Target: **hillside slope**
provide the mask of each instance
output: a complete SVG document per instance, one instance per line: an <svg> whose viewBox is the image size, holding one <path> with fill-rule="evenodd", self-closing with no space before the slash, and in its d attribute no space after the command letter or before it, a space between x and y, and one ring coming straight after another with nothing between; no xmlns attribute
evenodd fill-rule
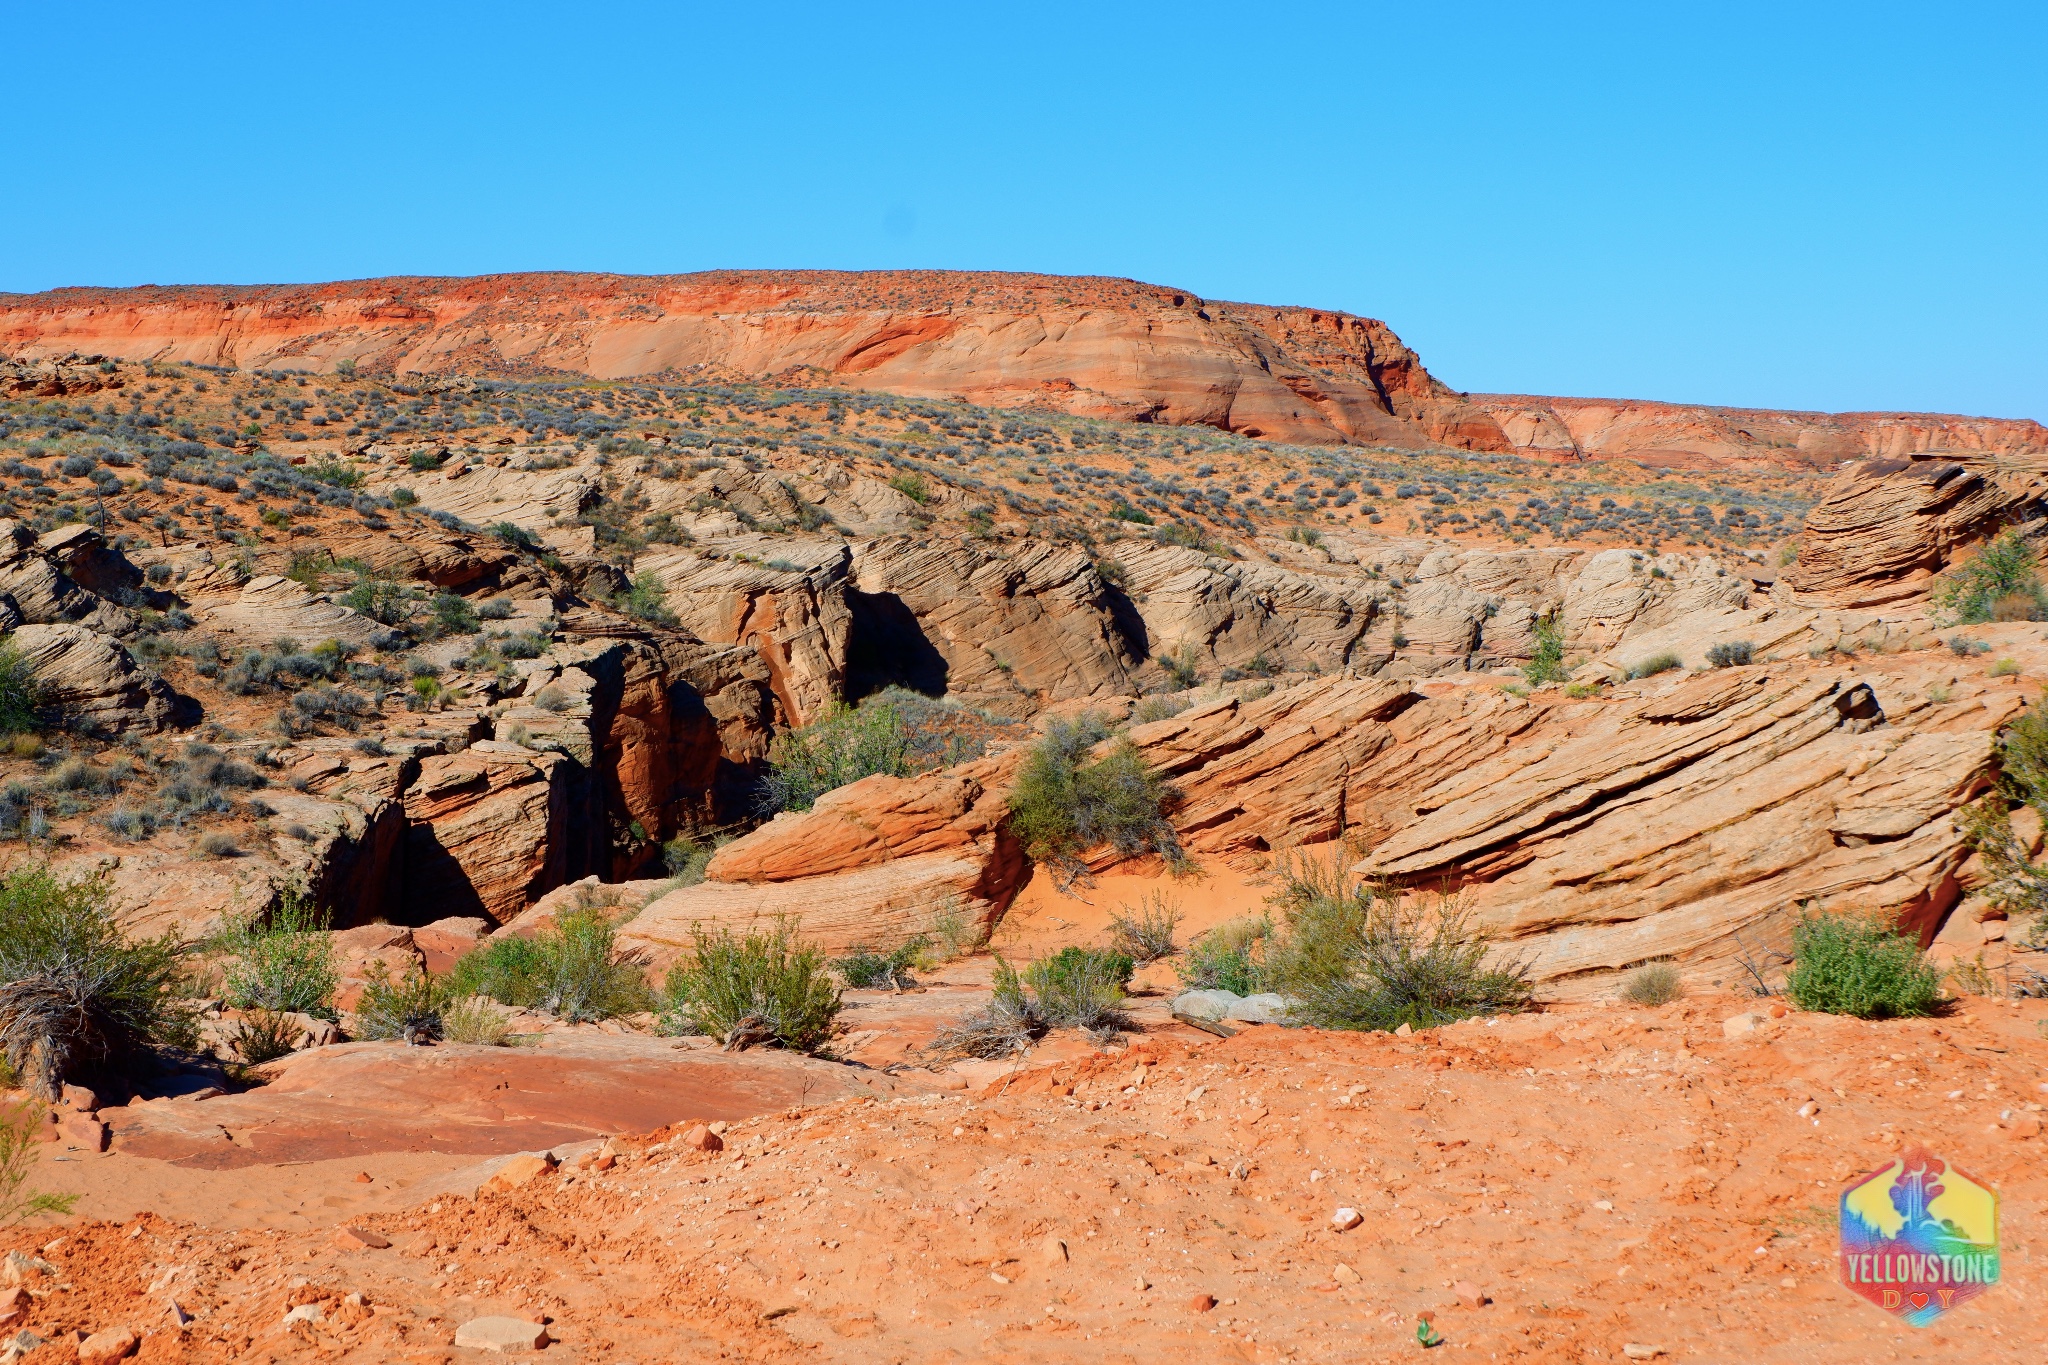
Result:
<svg viewBox="0 0 2048 1365"><path fill-rule="evenodd" d="M717 374L758 379L798 371L808 379L914 396L1153 423L1206 426L1279 441L1513 452L1565 459L1645 458L1654 463L1819 465L1868 454L1898 456L1926 450L2048 450L2048 429L2033 421L1894 414L1769 413L1652 403L1459 394L1440 382L1384 323L1331 310L1215 302L1169 288L1110 278L967 272L720 271L671 276L541 273L455 278L404 277L310 285L76 288L0 297L0 353L34 360L83 351L127 358L325 372L350 363L366 374L445 373L523 377L571 373L607 378Z"/></svg>

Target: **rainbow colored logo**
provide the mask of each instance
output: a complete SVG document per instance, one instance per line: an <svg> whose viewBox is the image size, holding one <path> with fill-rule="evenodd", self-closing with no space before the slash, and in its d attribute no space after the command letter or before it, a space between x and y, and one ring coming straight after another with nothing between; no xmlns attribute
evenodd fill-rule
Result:
<svg viewBox="0 0 2048 1365"><path fill-rule="evenodd" d="M1921 1146L1913 1146L1888 1165L1851 1183L1840 1199L1840 1269L1843 1283L1856 1293L1915 1326L1927 1326L1945 1312L1987 1291L2000 1280L1997 1192Z"/></svg>

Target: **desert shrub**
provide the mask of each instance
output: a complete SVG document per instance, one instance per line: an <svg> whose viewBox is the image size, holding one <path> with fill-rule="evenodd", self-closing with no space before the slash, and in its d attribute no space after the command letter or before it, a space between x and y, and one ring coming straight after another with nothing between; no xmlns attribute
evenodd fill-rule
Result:
<svg viewBox="0 0 2048 1365"><path fill-rule="evenodd" d="M496 1004L484 998L471 996L450 999L439 1008L444 1034L449 1041L480 1046L509 1046L514 1040L509 1018Z"/></svg>
<svg viewBox="0 0 2048 1365"><path fill-rule="evenodd" d="M416 963L409 963L405 971L395 978L381 960L373 965L353 1014L353 1034L364 1040L400 1040L410 1043L434 1042L443 1036L445 1026L441 1009L445 995L443 985Z"/></svg>
<svg viewBox="0 0 2048 1365"><path fill-rule="evenodd" d="M817 1052L828 1042L841 1006L840 992L831 983L824 954L814 946L797 941L791 925L781 922L771 931L740 935L725 929L697 929L691 952L670 969L662 991L664 1013L685 1017L700 1032L721 1038L730 1049L752 1041L772 1041L796 1051Z"/></svg>
<svg viewBox="0 0 2048 1365"><path fill-rule="evenodd" d="M1258 994L1268 988L1264 956L1275 929L1269 916L1261 915L1226 922L1191 942L1176 970L1185 989L1223 989L1242 995Z"/></svg>
<svg viewBox="0 0 2048 1365"><path fill-rule="evenodd" d="M1115 1031L1129 1024L1123 1010L1125 990L1135 966L1131 958L1123 953L1074 945L1028 965L1023 975L1039 1015L1049 1026L1078 1028L1098 1034Z"/></svg>
<svg viewBox="0 0 2048 1365"><path fill-rule="evenodd" d="M825 792L878 773L904 777L913 772L912 741L896 706L866 703L856 708L836 706L813 724L783 733L772 745L763 805L770 811L806 811Z"/></svg>
<svg viewBox="0 0 2048 1365"><path fill-rule="evenodd" d="M1176 696L1166 695L1153 695L1142 698L1133 710L1131 721L1133 725L1140 725L1172 717L1187 709L1190 702Z"/></svg>
<svg viewBox="0 0 2048 1365"><path fill-rule="evenodd" d="M408 587L377 575L360 573L355 582L340 598L340 604L386 626L402 626L409 618L412 592Z"/></svg>
<svg viewBox="0 0 2048 1365"><path fill-rule="evenodd" d="M1276 989L1297 999L1289 1013L1300 1022L1336 1029L1392 1030L1404 1023L1418 1029L1522 1009L1532 999L1526 962L1491 962L1487 937L1471 924L1469 911L1453 897L1426 898L1351 880L1341 870L1302 860L1287 867L1285 884L1273 899L1285 915L1285 931L1267 952L1267 971Z"/></svg>
<svg viewBox="0 0 2048 1365"><path fill-rule="evenodd" d="M1023 1053L1047 1032L1047 1024L1028 995L1022 978L999 953L995 959L990 1004L967 1012L955 1024L939 1029L929 1050L938 1055L964 1055L987 1059L998 1059Z"/></svg>
<svg viewBox="0 0 2048 1365"><path fill-rule="evenodd" d="M479 619L473 607L463 598L456 594L443 592L433 598L430 608L433 623L441 634L475 634L481 630Z"/></svg>
<svg viewBox="0 0 2048 1365"><path fill-rule="evenodd" d="M634 577L621 603L623 610L634 617L660 625L672 627L677 626L677 620L667 606L667 589L656 572L648 570Z"/></svg>
<svg viewBox="0 0 2048 1365"><path fill-rule="evenodd" d="M912 969L928 958L931 940L925 935L915 935L888 953L877 952L858 944L849 955L833 960L832 967L848 988L861 989L916 985Z"/></svg>
<svg viewBox="0 0 2048 1365"><path fill-rule="evenodd" d="M709 862L718 850L731 840L730 836L718 836L707 842L684 835L678 835L663 845L664 866L676 886L681 887L693 886L702 882Z"/></svg>
<svg viewBox="0 0 2048 1365"><path fill-rule="evenodd" d="M1992 663L1987 670L1988 676L1995 677L2017 676L2021 671L2020 666L2016 660L2009 658L2002 658Z"/></svg>
<svg viewBox="0 0 2048 1365"><path fill-rule="evenodd" d="M1916 942L1883 917L1811 914L1802 917L1793 930L1793 962L1785 984L1788 997L1801 1009L1871 1019L1920 1016L1931 1013L1940 1002L1940 971L1925 959Z"/></svg>
<svg viewBox="0 0 2048 1365"><path fill-rule="evenodd" d="M949 894L934 915L931 932L944 959L950 960L964 956L980 945L984 937L983 927L967 910L958 894Z"/></svg>
<svg viewBox="0 0 2048 1365"><path fill-rule="evenodd" d="M888 481L889 486L920 505L929 503L932 496L928 483L921 474L906 472L891 477Z"/></svg>
<svg viewBox="0 0 2048 1365"><path fill-rule="evenodd" d="M0 1109L0 1223L15 1224L26 1218L44 1214L69 1214L79 1196L33 1192L27 1186L40 1146L38 1139L43 1117L39 1105L23 1104Z"/></svg>
<svg viewBox="0 0 2048 1365"><path fill-rule="evenodd" d="M1951 571L1931 596L1936 610L1958 624L1977 624L1995 620L2036 620L2048 613L2048 596L2038 578L2038 556L2016 527L1989 540L1975 558Z"/></svg>
<svg viewBox="0 0 2048 1365"><path fill-rule="evenodd" d="M213 940L213 949L223 955L223 992L229 1004L237 1009L303 1013L334 1021L333 997L341 981L326 914L298 889L282 891L276 908L266 914L260 911L232 918Z"/></svg>
<svg viewBox="0 0 2048 1365"><path fill-rule="evenodd" d="M1183 916L1174 900L1160 892L1154 892L1140 905L1128 912L1112 913L1109 926L1111 948L1140 964L1147 963L1172 955L1176 950L1175 931Z"/></svg>
<svg viewBox="0 0 2048 1365"><path fill-rule="evenodd" d="M44 688L12 642L0 642L0 735L31 734L42 727L46 700Z"/></svg>
<svg viewBox="0 0 2048 1365"><path fill-rule="evenodd" d="M235 839L230 835L223 832L213 832L202 836L197 843L198 850L205 856L212 858L223 858L237 856L240 851Z"/></svg>
<svg viewBox="0 0 2048 1365"><path fill-rule="evenodd" d="M570 1021L590 1021L638 1012L648 1006L650 998L642 970L616 951L616 919L609 906L589 905L571 909L529 940L501 935L459 961L449 975L447 988L449 995L483 995L510 1006L540 1010Z"/></svg>
<svg viewBox="0 0 2048 1365"><path fill-rule="evenodd" d="M1154 656L1170 683L1176 690L1185 690L1195 686L1199 680L1198 666L1199 657L1192 643L1185 642L1175 649Z"/></svg>
<svg viewBox="0 0 2048 1365"><path fill-rule="evenodd" d="M1753 643L1746 640L1738 640L1711 645L1706 653L1706 661L1710 668L1719 668L1750 665L1753 661Z"/></svg>
<svg viewBox="0 0 2048 1365"><path fill-rule="evenodd" d="M1180 793L1150 768L1136 746L1125 738L1100 760L1084 762L1093 746L1106 736L1099 722L1086 716L1076 722L1052 721L1044 738L1027 755L1009 799L1011 827L1032 859L1064 869L1070 876L1086 872L1078 856L1087 850L1108 845L1126 857L1154 851L1178 868L1186 859L1163 811Z"/></svg>
<svg viewBox="0 0 2048 1365"><path fill-rule="evenodd" d="M1568 675L1563 665L1564 646L1561 626L1554 616L1546 616L1537 622L1535 629L1535 643L1530 662L1521 670L1530 686L1541 686L1565 680Z"/></svg>
<svg viewBox="0 0 2048 1365"><path fill-rule="evenodd" d="M1632 680L1647 678L1682 667L1682 662L1675 654L1668 652L1661 652L1637 663L1628 670L1627 677Z"/></svg>
<svg viewBox="0 0 2048 1365"><path fill-rule="evenodd" d="M1662 1006L1676 999L1683 993L1682 979L1676 968L1666 963L1650 963L1635 969L1625 978L1620 993L1622 999L1629 1003L1646 1007Z"/></svg>
<svg viewBox="0 0 2048 1365"><path fill-rule="evenodd" d="M114 920L111 885L104 875L63 882L43 863L19 865L0 880L0 1052L21 1084L45 1100L56 1101L63 1083L130 1060L158 1040L173 1037L187 1024L174 994L180 977L181 951L173 935L139 942L125 939Z"/></svg>
<svg viewBox="0 0 2048 1365"><path fill-rule="evenodd" d="M303 1031L297 1021L289 1015L265 1010L254 1010L245 1013L239 1020L230 1040L230 1046L244 1064L255 1066L289 1055L294 1051Z"/></svg>

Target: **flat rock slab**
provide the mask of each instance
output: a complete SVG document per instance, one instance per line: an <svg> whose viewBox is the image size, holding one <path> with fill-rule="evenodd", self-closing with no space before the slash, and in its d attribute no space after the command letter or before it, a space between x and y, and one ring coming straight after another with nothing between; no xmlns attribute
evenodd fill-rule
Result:
<svg viewBox="0 0 2048 1365"><path fill-rule="evenodd" d="M525 1320L506 1316L491 1316L472 1320L458 1329L454 1344L460 1348L489 1350L504 1353L518 1353L538 1350L547 1345L549 1339L545 1326Z"/></svg>
<svg viewBox="0 0 2048 1365"><path fill-rule="evenodd" d="M820 1104L889 1087L888 1078L771 1049L726 1054L704 1045L678 1047L673 1039L578 1030L512 1049L455 1045L413 1047L381 1042L344 1044L297 1054L275 1069L272 1083L248 1092L202 1100L156 1100L101 1110L120 1151L196 1168L219 1169L400 1151L488 1155L540 1150L605 1135L646 1131L684 1119L733 1121L798 1104Z"/></svg>

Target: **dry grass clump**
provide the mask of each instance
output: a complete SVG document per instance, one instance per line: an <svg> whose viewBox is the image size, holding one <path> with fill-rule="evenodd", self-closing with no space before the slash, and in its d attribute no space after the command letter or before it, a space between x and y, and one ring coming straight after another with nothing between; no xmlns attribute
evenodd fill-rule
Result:
<svg viewBox="0 0 2048 1365"><path fill-rule="evenodd" d="M1651 963L1642 966L1629 973L1622 986L1620 994L1622 999L1631 1004L1647 1007L1661 1006L1679 998L1683 992L1682 980L1676 968L1667 963Z"/></svg>

